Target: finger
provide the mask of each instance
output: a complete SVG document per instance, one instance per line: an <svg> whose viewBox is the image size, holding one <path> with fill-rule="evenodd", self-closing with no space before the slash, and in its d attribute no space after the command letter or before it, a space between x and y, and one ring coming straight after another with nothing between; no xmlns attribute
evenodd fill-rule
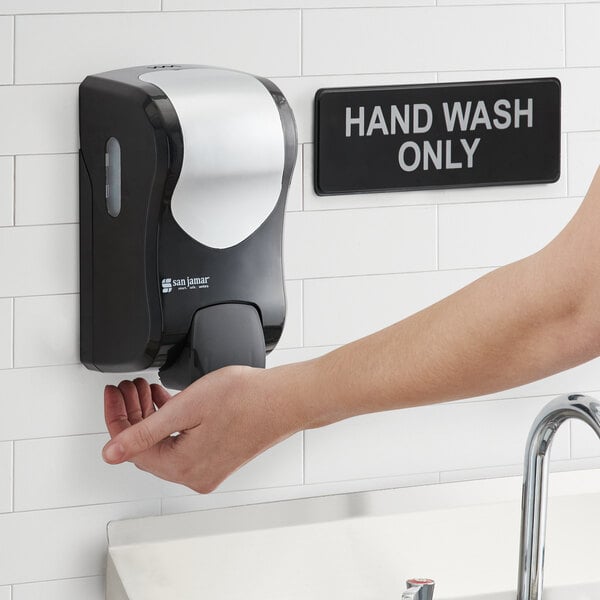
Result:
<svg viewBox="0 0 600 600"><path fill-rule="evenodd" d="M181 431L194 425L193 421L194 417L188 409L188 403L173 399L160 410L155 412L145 419L124 430L104 447L103 454L105 461L114 464L120 463L133 458L141 453L150 449L173 433ZM179 394L176 398L182 398Z"/></svg>
<svg viewBox="0 0 600 600"><path fill-rule="evenodd" d="M150 386L146 380L142 378L136 378L133 382L136 388L139 399L143 419L147 417L155 411Z"/></svg>
<svg viewBox="0 0 600 600"><path fill-rule="evenodd" d="M104 392L104 400L105 420L111 438L115 437L122 431L131 426L127 416L124 398L120 390L116 386L106 385Z"/></svg>
<svg viewBox="0 0 600 600"><path fill-rule="evenodd" d="M161 408L171 397L170 393L162 386L158 384L152 384L150 385L152 396L153 401L157 408Z"/></svg>
<svg viewBox="0 0 600 600"><path fill-rule="evenodd" d="M129 421L132 425L141 421L143 417L138 392L136 387L132 381L126 380L119 383L118 387L123 395Z"/></svg>

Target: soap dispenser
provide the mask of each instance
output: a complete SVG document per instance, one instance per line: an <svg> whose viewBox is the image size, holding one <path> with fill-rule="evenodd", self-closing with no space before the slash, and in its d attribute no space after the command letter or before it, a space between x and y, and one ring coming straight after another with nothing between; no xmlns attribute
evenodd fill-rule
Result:
<svg viewBox="0 0 600 600"><path fill-rule="evenodd" d="M81 362L88 368L108 372L126 372L158 367L161 381L167 388L182 389L206 373L227 365L265 366L265 355L274 348L281 335L285 317L285 300L282 261L282 234L285 203L297 154L297 132L291 108L282 93L272 81L239 71L206 66L169 64L127 68L85 77L79 89L80 159L80 336Z"/></svg>

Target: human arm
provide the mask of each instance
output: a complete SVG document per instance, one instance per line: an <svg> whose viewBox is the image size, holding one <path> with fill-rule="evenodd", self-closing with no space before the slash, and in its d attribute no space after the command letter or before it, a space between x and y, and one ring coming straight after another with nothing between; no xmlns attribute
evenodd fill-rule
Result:
<svg viewBox="0 0 600 600"><path fill-rule="evenodd" d="M325 425L358 414L434 403L489 393L529 382L587 361L600 353L600 219L600 174L597 174L577 214L556 238L536 254L496 270L437 303L393 325L314 360L263 370L231 366L206 376L169 400L159 386L148 387L142 379L107 388L106 397L108 430L124 450L120 456L104 454L109 463L132 459L138 466L201 491L210 491L234 470L270 446L299 430ZM155 412L151 403L155 394L160 408ZM146 405L141 417L130 412ZM168 437L179 430L180 436Z"/></svg>

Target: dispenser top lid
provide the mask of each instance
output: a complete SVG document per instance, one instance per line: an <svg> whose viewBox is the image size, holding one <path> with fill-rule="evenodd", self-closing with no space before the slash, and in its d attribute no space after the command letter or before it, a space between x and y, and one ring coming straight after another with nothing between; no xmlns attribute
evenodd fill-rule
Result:
<svg viewBox="0 0 600 600"><path fill-rule="evenodd" d="M280 114L272 94L259 79L249 74L232 70L194 66L174 69L159 69L140 74L139 79L154 85L163 91L176 111L184 140L182 169L171 200L171 210L176 221L188 235L206 246L222 249L236 245L251 235L266 219L274 208L281 194L285 154L285 139Z"/></svg>

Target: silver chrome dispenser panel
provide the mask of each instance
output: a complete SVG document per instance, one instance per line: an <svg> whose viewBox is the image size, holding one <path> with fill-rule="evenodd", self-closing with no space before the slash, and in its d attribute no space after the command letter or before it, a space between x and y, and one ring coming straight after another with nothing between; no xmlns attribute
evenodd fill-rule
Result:
<svg viewBox="0 0 600 600"><path fill-rule="evenodd" d="M140 75L140 79L159 87L167 96L177 112L184 141L183 165L171 202L173 216L184 231L197 241L209 247L222 249L236 245L252 234L265 220L274 208L281 193L284 164L284 138L279 111L271 94L259 80L251 75L231 70L204 68L184 68L175 70L157 70Z"/></svg>

